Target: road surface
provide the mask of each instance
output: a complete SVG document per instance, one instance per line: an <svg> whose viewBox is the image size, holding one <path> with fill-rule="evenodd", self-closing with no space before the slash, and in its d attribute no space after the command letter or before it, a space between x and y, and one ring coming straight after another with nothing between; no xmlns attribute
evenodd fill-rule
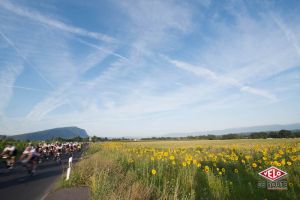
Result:
<svg viewBox="0 0 300 200"><path fill-rule="evenodd" d="M61 177L62 171L66 168L68 160L68 156L64 156L62 160L62 164L58 164L57 162L52 160L44 162L38 165L35 175L33 176L29 176L27 172L23 166L17 164L13 170L9 172L7 169L3 168L3 164L1 162L0 173L0 195L1 199L6 200L38 200L43 199L48 194L55 184ZM73 156L73 162L75 162L80 158L81 153L77 152Z"/></svg>

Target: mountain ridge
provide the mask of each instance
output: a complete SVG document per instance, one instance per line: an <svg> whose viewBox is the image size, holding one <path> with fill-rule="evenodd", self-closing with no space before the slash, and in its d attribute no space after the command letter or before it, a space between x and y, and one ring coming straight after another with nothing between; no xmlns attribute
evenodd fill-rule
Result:
<svg viewBox="0 0 300 200"><path fill-rule="evenodd" d="M47 140L60 137L61 138L68 139L76 137L84 137L82 138L88 137L86 130L76 127L59 127L61 128L56 128L39 131L22 134L7 136L8 137L17 140L31 140L35 141L40 140Z"/></svg>

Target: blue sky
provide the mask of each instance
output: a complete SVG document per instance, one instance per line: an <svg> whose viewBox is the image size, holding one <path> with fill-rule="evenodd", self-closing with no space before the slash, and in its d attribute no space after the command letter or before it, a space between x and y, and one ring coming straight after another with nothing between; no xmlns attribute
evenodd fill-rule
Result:
<svg viewBox="0 0 300 200"><path fill-rule="evenodd" d="M122 136L156 136L176 132L200 131L269 124L284 124L300 122L300 2L281 0L221 1L215 0L175 1L161 0L145 1L93 0L89 1L69 0L52 0L46 1L24 0L16 1L0 0L0 134L14 134L65 126L77 126L85 129L92 135L115 137Z"/></svg>

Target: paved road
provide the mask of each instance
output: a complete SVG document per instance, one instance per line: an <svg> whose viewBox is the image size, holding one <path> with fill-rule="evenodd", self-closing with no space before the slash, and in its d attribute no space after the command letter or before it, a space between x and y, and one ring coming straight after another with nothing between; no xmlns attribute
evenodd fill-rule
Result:
<svg viewBox="0 0 300 200"><path fill-rule="evenodd" d="M8 170L1 167L0 170L0 195L1 199L6 200L39 200L44 198L47 194L53 187L56 182L61 176L63 169L67 167L68 157L65 155L60 166L55 160L47 161L38 165L36 172L34 176L29 176L25 168L17 164L14 169L9 172ZM73 154L73 162L78 160L81 154L78 152Z"/></svg>

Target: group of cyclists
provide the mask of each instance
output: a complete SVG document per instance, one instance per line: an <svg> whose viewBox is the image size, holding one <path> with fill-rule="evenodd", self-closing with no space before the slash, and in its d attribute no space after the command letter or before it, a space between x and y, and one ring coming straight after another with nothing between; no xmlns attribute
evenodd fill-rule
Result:
<svg viewBox="0 0 300 200"><path fill-rule="evenodd" d="M77 142L71 142L61 143L57 142L53 143L49 143L43 142L45 143L41 143L35 144L29 143L18 160L25 166L29 174L34 174L38 163L41 163L47 160L55 160L61 164L61 158L63 154L72 155L76 151L80 151L82 144ZM12 144L7 144L3 151L1 152L1 156L4 160L6 166L10 171L15 166L18 149Z"/></svg>

